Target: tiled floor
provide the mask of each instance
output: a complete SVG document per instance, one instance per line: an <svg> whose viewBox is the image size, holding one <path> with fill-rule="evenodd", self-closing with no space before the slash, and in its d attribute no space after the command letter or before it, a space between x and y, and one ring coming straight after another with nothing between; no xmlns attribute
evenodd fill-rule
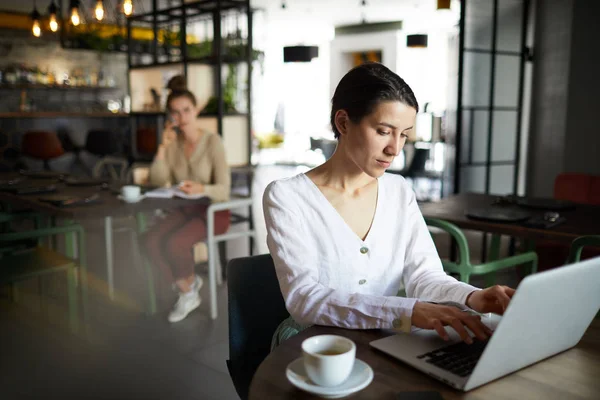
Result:
<svg viewBox="0 0 600 400"><path fill-rule="evenodd" d="M131 236L127 232L115 234L115 276L117 295L115 302L108 301L106 294L103 245L103 235L98 223L87 223L88 262L90 270L91 298L89 335L71 335L66 327L65 314L64 279L50 277L45 280L48 294L41 303L37 293L37 281L21 284L19 304L11 303L6 288L1 291L0 302L0 395L1 400L40 398L85 399L238 399L224 364L228 356L228 339L226 285L219 288L219 318L213 322L208 316L208 294L206 286L201 290L202 306L181 323L169 324L165 315L175 298L166 284L160 292L159 314L148 318L143 313L147 298L144 277L137 258L132 256ZM255 181L254 193L261 193L270 180L300 172L296 169L270 169L271 173L259 175ZM247 255L247 245L243 240L227 248L230 257ZM256 197L255 215L258 221L262 220L261 196ZM263 227L259 224L259 253L265 252ZM447 244L439 237L440 249L448 249ZM514 275L506 275L503 280L513 283Z"/></svg>

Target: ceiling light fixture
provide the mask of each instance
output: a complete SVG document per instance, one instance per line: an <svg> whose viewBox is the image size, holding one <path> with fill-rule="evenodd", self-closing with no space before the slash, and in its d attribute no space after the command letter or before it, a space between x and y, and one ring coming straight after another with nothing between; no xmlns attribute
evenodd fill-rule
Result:
<svg viewBox="0 0 600 400"><path fill-rule="evenodd" d="M53 33L57 31L59 27L58 23L57 16L58 9L54 1L55 0L52 0L52 1L48 8L49 18L49 23L50 29Z"/></svg>
<svg viewBox="0 0 600 400"><path fill-rule="evenodd" d="M81 19L79 13L79 0L71 0L70 3L71 16L70 17L71 22L74 26L78 26L81 22Z"/></svg>
<svg viewBox="0 0 600 400"><path fill-rule="evenodd" d="M100 21L103 20L105 12L104 9L102 0L97 0L94 12L96 20Z"/></svg>
<svg viewBox="0 0 600 400"><path fill-rule="evenodd" d="M129 16L133 14L133 0L124 0L123 3L123 11L126 16Z"/></svg>
<svg viewBox="0 0 600 400"><path fill-rule="evenodd" d="M437 0L437 10L447 10L451 9L451 0Z"/></svg>
<svg viewBox="0 0 600 400"><path fill-rule="evenodd" d="M407 35L407 47L414 48L426 48L428 44L428 36L425 34L415 34L411 35Z"/></svg>
<svg viewBox="0 0 600 400"><path fill-rule="evenodd" d="M35 0L34 1L34 8L31 15L32 21L33 21L32 26L32 32L35 37L39 37L41 36L40 15L37 9L36 2Z"/></svg>

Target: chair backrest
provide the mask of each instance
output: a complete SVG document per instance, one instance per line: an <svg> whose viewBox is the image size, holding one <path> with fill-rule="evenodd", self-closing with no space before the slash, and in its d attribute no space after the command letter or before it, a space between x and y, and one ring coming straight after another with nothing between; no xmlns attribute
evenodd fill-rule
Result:
<svg viewBox="0 0 600 400"><path fill-rule="evenodd" d="M60 156L64 154L64 150L59 138L55 132L43 131L29 131L24 134L21 144L21 153L26 156L42 160L49 160Z"/></svg>
<svg viewBox="0 0 600 400"><path fill-rule="evenodd" d="M127 182L132 183L136 185L144 185L149 183L150 164L146 163L135 163L130 166L128 173Z"/></svg>
<svg viewBox="0 0 600 400"><path fill-rule="evenodd" d="M424 172L427 160L428 159L430 150L426 148L416 148L410 165L407 169L407 172L403 175L408 176L415 176L416 174Z"/></svg>
<svg viewBox="0 0 600 400"><path fill-rule="evenodd" d="M126 159L117 157L105 156L97 162L92 171L92 176L96 178L108 178L114 181L119 181L125 183L129 174L128 162Z"/></svg>
<svg viewBox="0 0 600 400"><path fill-rule="evenodd" d="M569 255L567 260L567 264L570 264L581 261L581 257L584 247L593 247L600 248L600 234L595 236L583 236L578 238L573 241L571 246ZM598 254L593 254L596 256Z"/></svg>
<svg viewBox="0 0 600 400"><path fill-rule="evenodd" d="M556 177L554 185L554 198L560 200L565 200L585 204L600 205L600 176L596 176L584 174L570 173L563 173Z"/></svg>
<svg viewBox="0 0 600 400"><path fill-rule="evenodd" d="M248 396L248 390L253 376L260 364L269 353L270 349L272 336L280 323L289 316L281 293L272 258L269 254L234 259L229 262L227 268L228 282L229 342L229 353L228 368L238 395L245 400Z"/></svg>
<svg viewBox="0 0 600 400"><path fill-rule="evenodd" d="M136 136L135 136L137 152L141 154L153 154L157 152L158 146L158 142L156 128L144 127L139 127L136 131Z"/></svg>
<svg viewBox="0 0 600 400"><path fill-rule="evenodd" d="M119 153L120 151L119 141L116 134L111 131L105 130L89 130L86 139L85 149L89 152L95 155L100 156L113 155Z"/></svg>

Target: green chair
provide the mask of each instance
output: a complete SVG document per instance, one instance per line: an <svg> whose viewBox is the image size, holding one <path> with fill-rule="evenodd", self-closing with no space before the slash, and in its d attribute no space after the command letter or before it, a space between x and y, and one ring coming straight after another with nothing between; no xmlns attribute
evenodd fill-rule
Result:
<svg viewBox="0 0 600 400"><path fill-rule="evenodd" d="M535 252L531 251L505 258L499 259L500 245L500 235L492 235L491 249L488 262L476 265L471 264L468 243L464 233L455 225L446 221L432 218L424 218L427 225L441 229L450 235L456 242L458 246L459 259L458 263L442 260L443 267L447 273L455 274L459 275L461 282L469 283L471 275L486 275L486 286L491 286L495 284L495 272L509 268L513 268L522 264L531 264L531 269L530 273L536 273L538 257Z"/></svg>
<svg viewBox="0 0 600 400"><path fill-rule="evenodd" d="M0 249L8 250L0 253L0 284L10 284L14 286L18 282L36 277L41 277L47 274L66 272L68 283L69 328L75 333L79 331L78 304L76 281L77 266L81 267L81 275L83 302L83 313L85 318L87 314L86 275L84 236L84 230L79 224L40 229L29 231L0 233ZM27 248L15 248L13 244L32 239L38 239L64 234L66 238L67 255L63 255L46 247L39 245ZM79 235L79 264L73 258L74 241L75 235ZM0 218L5 222L19 218L0 212Z"/></svg>
<svg viewBox="0 0 600 400"><path fill-rule="evenodd" d="M583 236L576 239L572 242L568 259L567 264L575 263L580 261L582 253L584 247L592 246L596 247L600 247L600 235L592 235L588 236ZM600 318L600 313L599 311L595 318Z"/></svg>
<svg viewBox="0 0 600 400"><path fill-rule="evenodd" d="M600 247L600 235L596 235L592 236L583 236L576 239L572 242L569 255L568 257L567 264L571 264L580 261L583 248L589 246Z"/></svg>

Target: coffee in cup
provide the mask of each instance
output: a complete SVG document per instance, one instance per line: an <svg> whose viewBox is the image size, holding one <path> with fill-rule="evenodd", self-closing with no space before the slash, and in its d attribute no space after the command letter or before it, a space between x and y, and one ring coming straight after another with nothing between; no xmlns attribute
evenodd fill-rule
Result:
<svg viewBox="0 0 600 400"><path fill-rule="evenodd" d="M309 378L317 385L328 387L336 386L342 384L349 376L354 365L356 349L354 342L342 336L334 335L317 335L304 340L302 344L304 367Z"/></svg>

